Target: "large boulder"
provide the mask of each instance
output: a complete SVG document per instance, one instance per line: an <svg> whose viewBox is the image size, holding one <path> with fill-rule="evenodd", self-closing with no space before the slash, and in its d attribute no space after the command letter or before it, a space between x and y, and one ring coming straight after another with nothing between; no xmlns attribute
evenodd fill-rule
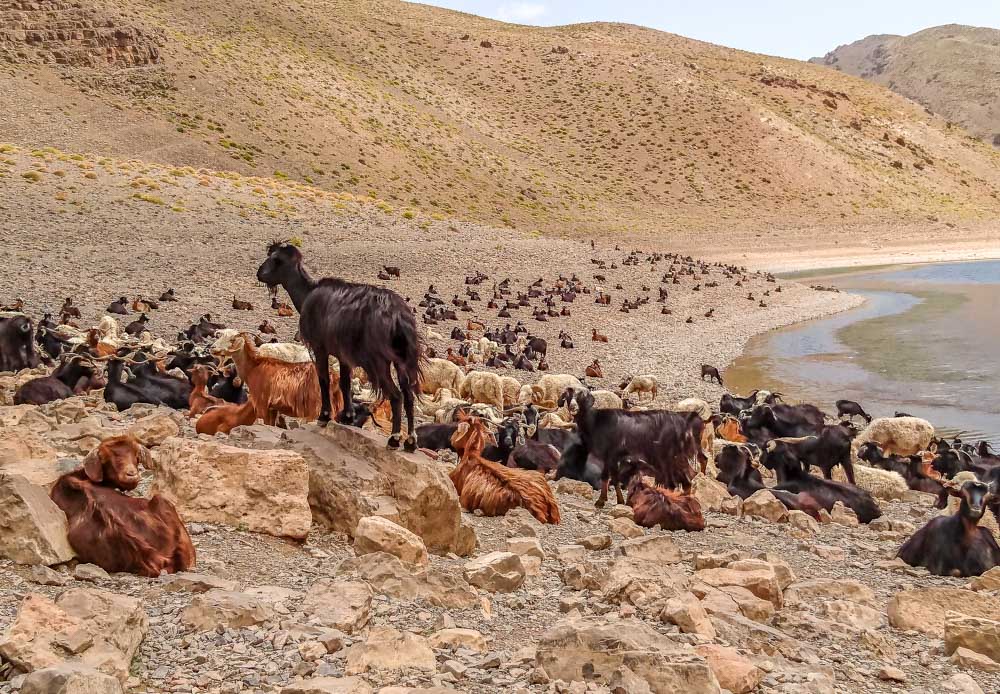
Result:
<svg viewBox="0 0 1000 694"><path fill-rule="evenodd" d="M274 618L275 612L271 604L266 599L244 592L213 589L201 594L196 595L180 615L181 622L196 631L211 631L220 627L237 629L262 624Z"/></svg>
<svg viewBox="0 0 1000 694"><path fill-rule="evenodd" d="M113 676L102 673L92 668L75 663L63 663L54 667L35 670L26 677L20 689L20 694L123 694L122 683Z"/></svg>
<svg viewBox="0 0 1000 694"><path fill-rule="evenodd" d="M718 588L731 587L737 587L745 589L754 595L773 604L776 610L783 606L782 588L774 569L771 565L762 561L748 560L741 562L735 562L728 567L720 568L704 569L696 572L694 578L710 586Z"/></svg>
<svg viewBox="0 0 1000 694"><path fill-rule="evenodd" d="M137 420L128 428L127 433L136 438L142 445L150 448L160 445L169 438L178 436L181 432L177 419L181 415L165 408L160 408L160 410Z"/></svg>
<svg viewBox="0 0 1000 694"><path fill-rule="evenodd" d="M889 622L893 627L902 630L916 630L940 638L944 636L946 616L949 611L954 611L966 616L1000 621L1000 599L995 597L959 588L933 587L931 588L919 588L901 591L890 599L887 610Z"/></svg>
<svg viewBox="0 0 1000 694"><path fill-rule="evenodd" d="M71 471L72 465L60 464L57 451L38 434L23 427L16 428L0 428L0 472L21 475L34 484L49 488L63 473Z"/></svg>
<svg viewBox="0 0 1000 694"><path fill-rule="evenodd" d="M17 616L0 643L0 654L22 672L56 667L67 661L81 664L115 677L122 683L127 679L131 662L148 629L148 619L138 599L90 588L74 588L64 592L54 601L43 595L30 593L21 604Z"/></svg>
<svg viewBox="0 0 1000 694"><path fill-rule="evenodd" d="M627 668L649 687L649 691L660 694L683 692L687 694L720 694L719 683L707 662L689 647L678 645L643 622L635 619L609 621L599 618L580 618L562 622L544 633L538 643L536 653L536 665L551 680L610 683L620 668Z"/></svg>
<svg viewBox="0 0 1000 694"><path fill-rule="evenodd" d="M438 607L459 609L474 607L481 603L476 592L458 572L448 572L432 567L420 568L405 564L397 557L383 552L379 552L345 560L338 565L335 573L339 576L356 576L367 582L377 592L401 601L414 601L425 602Z"/></svg>
<svg viewBox="0 0 1000 694"><path fill-rule="evenodd" d="M75 555L67 539L67 520L65 514L50 498L42 487L32 484L22 476L0 473L0 555L19 563L52 565L68 561Z"/></svg>
<svg viewBox="0 0 1000 694"><path fill-rule="evenodd" d="M360 555L375 552L386 552L398 557L405 562L418 565L427 564L429 560L426 548L420 537L403 527L385 518L377 516L368 516L360 520L354 534L354 544L355 552Z"/></svg>
<svg viewBox="0 0 1000 694"><path fill-rule="evenodd" d="M175 504L181 517L186 521L215 523L293 539L304 539L309 531L312 519L308 502L309 472L303 457L291 451L240 449L211 441L168 438L153 453L155 476L152 492L162 494Z"/></svg>
<svg viewBox="0 0 1000 694"><path fill-rule="evenodd" d="M788 509L768 490L762 488L746 499L743 504L743 515L762 518L776 523L788 521Z"/></svg>
<svg viewBox="0 0 1000 694"><path fill-rule="evenodd" d="M370 630L367 640L354 645L347 651L345 672L349 675L361 675L371 670L382 671L398 671L415 669L433 672L436 668L436 660L432 649L425 638L409 632L403 632L387 627L375 627Z"/></svg>
<svg viewBox="0 0 1000 694"><path fill-rule="evenodd" d="M339 581L327 579L320 579L309 588L301 607L302 611L311 616L321 625L337 629L347 634L353 634L362 629L370 619L373 593L368 584L363 582Z"/></svg>
<svg viewBox="0 0 1000 694"><path fill-rule="evenodd" d="M523 564L519 555L509 552L492 552L467 562L464 568L464 576L469 583L490 592L511 592L519 588L525 579L526 573Z"/></svg>
<svg viewBox="0 0 1000 694"><path fill-rule="evenodd" d="M309 471L309 501L315 521L329 529L353 535L361 518L368 516L382 516L420 536L429 550L441 554L451 552L465 557L475 549L475 531L461 523L462 512L456 491L444 467L422 455L397 452L386 448L384 438L355 428L331 424L324 428L312 425L286 432L282 440L282 446L300 453L307 462Z"/></svg>
<svg viewBox="0 0 1000 694"><path fill-rule="evenodd" d="M959 648L965 648L990 658L995 661L1000 662L1000 621L968 616L955 612L947 612L944 631L945 648L946 654L952 654Z"/></svg>

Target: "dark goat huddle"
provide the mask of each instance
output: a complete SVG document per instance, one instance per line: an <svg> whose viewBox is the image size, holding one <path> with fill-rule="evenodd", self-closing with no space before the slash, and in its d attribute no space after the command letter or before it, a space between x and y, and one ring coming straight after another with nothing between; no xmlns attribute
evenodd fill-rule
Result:
<svg viewBox="0 0 1000 694"><path fill-rule="evenodd" d="M718 471L717 479L726 485L730 494L746 499L762 489L767 489L760 473L756 468L759 449L745 445L726 445L715 459ZM795 492L782 489L780 485L768 490L789 510L800 510L819 520L819 510L823 506L807 491Z"/></svg>
<svg viewBox="0 0 1000 694"><path fill-rule="evenodd" d="M835 503L839 501L854 511L861 523L868 523L882 515L879 507L871 495L866 491L854 486L816 477L804 470L798 454L792 445L780 440L775 440L768 443L762 454L762 464L769 469L775 471L778 482L776 488L797 494L805 493L810 497L822 508L831 511Z"/></svg>
<svg viewBox="0 0 1000 694"><path fill-rule="evenodd" d="M559 397L558 405L567 406L573 414L578 430L578 439L569 445L563 452L557 476L584 479L588 460L591 456L602 465L601 494L596 504L602 508L607 500L608 486L613 483L618 503L623 503L618 467L621 461L631 457L663 487L671 491L679 486L688 494L694 474L696 461L706 465L707 459L700 446L705 423L696 412L681 414L665 411L632 412L620 410L594 408L594 397L589 391L569 388Z"/></svg>
<svg viewBox="0 0 1000 694"><path fill-rule="evenodd" d="M365 371L376 397L389 399L392 411L392 429L388 442L389 448L399 448L401 436L401 406L406 412L408 428L403 446L406 451L416 451L417 441L413 409L415 396L419 394L424 360L421 338L411 309L400 295L388 289L331 278L313 280L304 268L302 254L293 244L273 243L268 248L268 256L257 272L257 279L274 291L283 286L301 316L299 326L302 341L311 349L316 364L325 365L331 355L338 359L340 366L340 389L345 403L337 421L349 424L355 420L355 408L352 397L351 376L353 368L360 367ZM318 422L324 426L331 418L330 376L328 368L316 368L322 402ZM392 377L393 367L399 382L398 387Z"/></svg>

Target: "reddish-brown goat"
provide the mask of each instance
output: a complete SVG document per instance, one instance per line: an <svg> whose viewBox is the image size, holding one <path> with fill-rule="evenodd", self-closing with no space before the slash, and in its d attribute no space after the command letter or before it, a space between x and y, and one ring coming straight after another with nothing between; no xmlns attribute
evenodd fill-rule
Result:
<svg viewBox="0 0 1000 694"><path fill-rule="evenodd" d="M70 544L80 560L97 565L109 572L126 572L149 577L157 577L163 572L171 573L188 570L195 564L195 551L189 535L173 504L157 494L150 499L130 497L120 492L135 489L139 482L138 463L148 461L149 452L130 436L119 436L105 440L85 458L81 469L64 475L57 480L50 494L51 498L67 515L69 527L68 536Z"/></svg>
<svg viewBox="0 0 1000 694"><path fill-rule="evenodd" d="M634 523L642 527L653 527L658 526L665 530L702 531L706 526L699 499L692 495L683 494L658 486L650 487L644 483L637 462L627 459L620 466L621 479L628 480L628 494L627 503L633 510Z"/></svg>
<svg viewBox="0 0 1000 694"><path fill-rule="evenodd" d="M196 423L196 433L214 435L218 433L228 434L234 428L241 425L251 425L255 423L257 418L256 407L251 399L242 404L234 404L228 403L208 408Z"/></svg>
<svg viewBox="0 0 1000 694"><path fill-rule="evenodd" d="M207 387L210 371L205 365L197 365L191 371L192 390L189 399L189 411L188 416L192 417L202 413L210 407L217 405L223 404L223 400L219 398L212 396L207 393Z"/></svg>

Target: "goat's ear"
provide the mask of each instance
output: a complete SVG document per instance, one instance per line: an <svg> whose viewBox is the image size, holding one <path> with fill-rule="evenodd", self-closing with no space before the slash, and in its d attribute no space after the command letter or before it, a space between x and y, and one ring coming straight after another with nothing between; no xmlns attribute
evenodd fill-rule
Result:
<svg viewBox="0 0 1000 694"><path fill-rule="evenodd" d="M233 380L233 385L238 388L242 387L243 383L242 379L238 376L236 376Z"/></svg>
<svg viewBox="0 0 1000 694"><path fill-rule="evenodd" d="M103 480L103 461L100 452L100 443L84 458L83 465L84 472L88 479L93 482L98 483Z"/></svg>

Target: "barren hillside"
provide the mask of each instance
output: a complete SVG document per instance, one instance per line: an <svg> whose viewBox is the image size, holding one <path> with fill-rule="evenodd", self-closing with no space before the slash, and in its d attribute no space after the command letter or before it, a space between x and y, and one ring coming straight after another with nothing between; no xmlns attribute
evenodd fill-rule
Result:
<svg viewBox="0 0 1000 694"><path fill-rule="evenodd" d="M882 35L870 36L854 43L839 47L822 58L815 58L811 61L881 84L923 105L995 146L1000 146L1000 44L1000 29L947 25L927 29L908 36Z"/></svg>
<svg viewBox="0 0 1000 694"><path fill-rule="evenodd" d="M445 10L391 1L297 0L282 3L242 0L219 4L190 0L125 0L111 4L7 1L2 7L0 93L8 111L0 129L0 141L237 172L313 183L321 188L380 198L400 214L468 219L528 231L668 232L676 228L809 225L991 219L1000 211L1000 157L989 148L879 86L809 64L749 54L638 27L598 24L543 29L513 26Z"/></svg>

